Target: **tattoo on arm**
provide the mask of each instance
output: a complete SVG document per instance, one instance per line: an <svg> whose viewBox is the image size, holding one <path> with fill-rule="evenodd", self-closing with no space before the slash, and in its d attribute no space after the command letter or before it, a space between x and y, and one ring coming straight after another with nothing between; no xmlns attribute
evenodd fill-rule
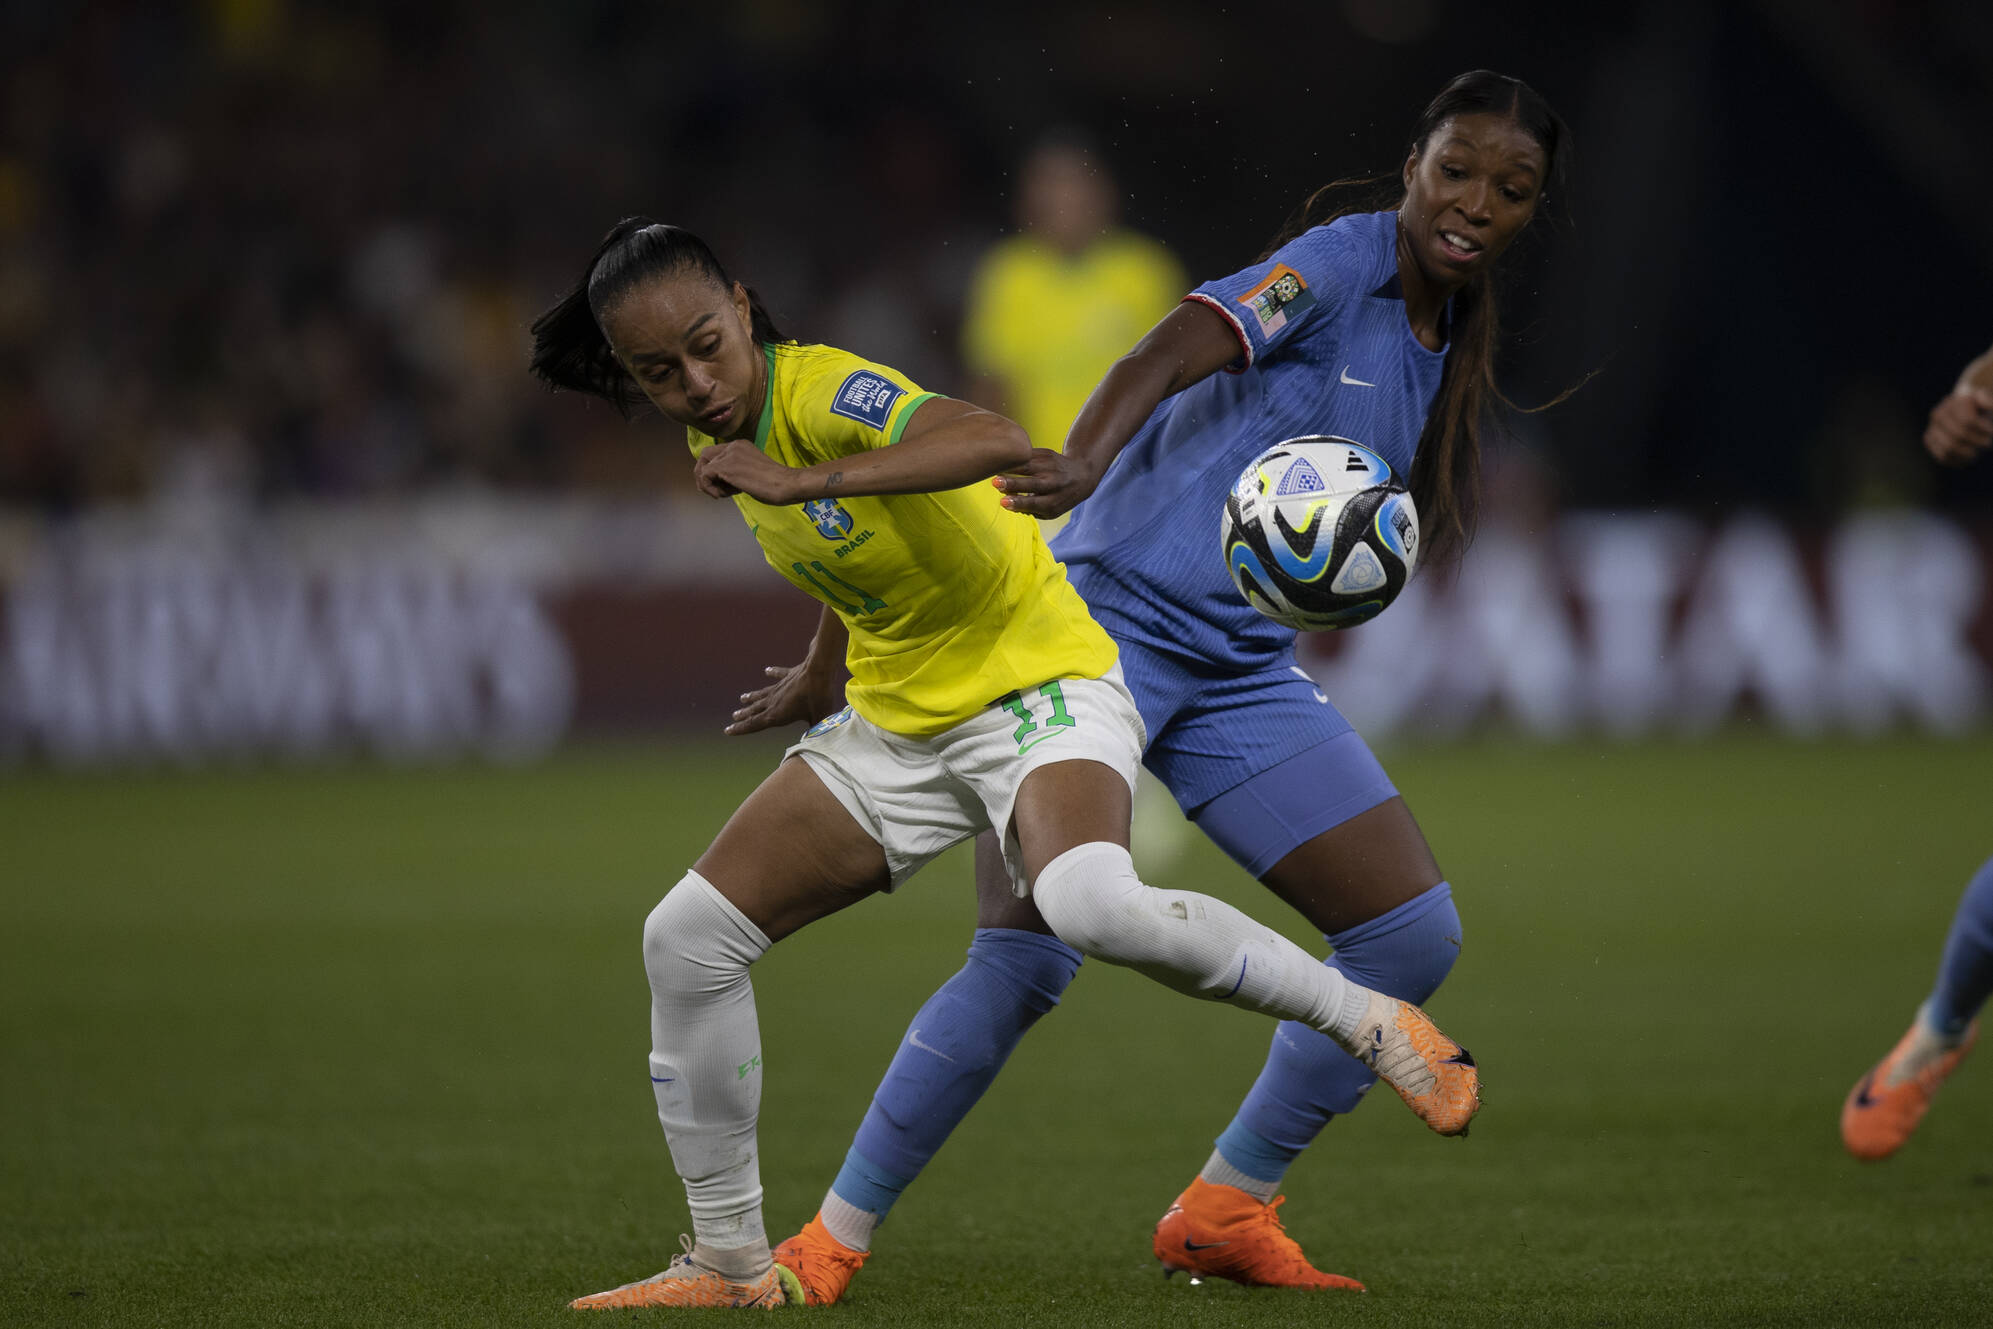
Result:
<svg viewBox="0 0 1993 1329"><path fill-rule="evenodd" d="M827 493L836 489L842 483L843 475L842 470L831 473L825 480L825 489Z"/></svg>

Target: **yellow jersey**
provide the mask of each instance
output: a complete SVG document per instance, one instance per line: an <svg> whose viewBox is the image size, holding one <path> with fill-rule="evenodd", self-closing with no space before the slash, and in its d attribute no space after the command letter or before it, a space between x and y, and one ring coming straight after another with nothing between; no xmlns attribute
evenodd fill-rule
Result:
<svg viewBox="0 0 1993 1329"><path fill-rule="evenodd" d="M1112 668L1118 649L1091 617L1033 521L1002 508L995 487L982 482L934 493L821 498L790 506L770 506L741 493L733 498L772 567L799 588L834 609L849 630L847 699L858 713L887 731L914 737L933 736L961 723L1009 692L1065 677L1097 678ZM885 447L899 440L915 410L931 397L900 373L829 346L789 344L767 346L769 385L753 442L771 459L798 468ZM694 455L715 444L713 437L688 429L688 442Z"/></svg>
<svg viewBox="0 0 1993 1329"><path fill-rule="evenodd" d="M1002 378L1007 388L1009 410L1038 446L1060 450L1084 401L1112 363L1179 302L1186 290L1181 269L1163 245L1130 231L1113 231L1071 259L1027 233L998 242L982 259L970 288L964 337L966 358L973 371Z"/></svg>

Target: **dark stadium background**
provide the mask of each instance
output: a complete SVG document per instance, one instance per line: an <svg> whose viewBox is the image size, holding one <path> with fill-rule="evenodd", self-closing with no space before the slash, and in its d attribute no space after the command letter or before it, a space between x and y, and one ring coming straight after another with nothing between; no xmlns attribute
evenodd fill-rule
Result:
<svg viewBox="0 0 1993 1329"><path fill-rule="evenodd" d="M610 220L639 210L701 229L802 336L843 340L954 389L961 281L977 250L1009 224L1010 167L1042 130L1078 124L1102 140L1125 185L1127 219L1175 247L1197 280L1236 268L1315 184L1399 165L1405 131L1429 94L1461 68L1489 66L1529 78L1575 128L1572 186L1513 282L1515 397L1539 401L1593 369L1601 375L1530 432L1567 504L1838 511L1880 475L1914 498L1966 505L1993 494L1985 473L1940 484L1902 445L1966 358L1985 347L1993 274L1981 127L1991 121L1985 9L1961 2L1474 4L1435 0L1249 5L644 4L305 4L278 0L62 5L10 0L0 66L6 89L0 204L8 280L0 307L0 501L51 516L169 484L188 434L239 429L255 493L340 498L469 479L539 490L682 483L678 456L537 392L518 369L521 325L568 279ZM423 335L411 329L433 291L471 304L469 325Z"/></svg>
<svg viewBox="0 0 1993 1329"><path fill-rule="evenodd" d="M1458 579L1428 579L1360 633L1307 643L1302 659L1375 741L1458 891L1468 944L1435 1008L1487 1067L1490 1105L1467 1144L1431 1141L1386 1101L1337 1125L1289 1176L1288 1229L1373 1294L1355 1303L1156 1280L1146 1235L1260 1066L1265 1029L1093 965L898 1209L842 1316L854 1324L1951 1324L1983 1319L1991 1097L1970 1063L1899 1159L1859 1169L1834 1137L1838 1103L1924 994L1959 887L1993 847L1993 460L1945 473L1918 446L1926 411L1993 338L1993 9L1972 0L1474 5L1455 0L1297 4L359 3L0 3L0 1323L57 1324L567 1324L566 1298L659 1268L686 1218L644 1087L639 921L780 753L779 739L720 740L731 696L803 645L815 612L769 574L729 508L696 497L670 431L539 390L524 372L526 329L618 216L643 211L702 231L797 336L843 344L946 392L968 390L957 337L970 265L1011 223L1017 158L1046 129L1076 126L1106 146L1129 223L1169 244L1196 281L1242 266L1316 184L1399 166L1406 127L1450 75L1480 65L1527 77L1574 127L1571 181L1508 272L1509 388L1526 405L1593 375L1568 404L1517 420L1491 449L1487 522ZM763 1147L771 1228L809 1216L908 1014L958 962L974 913L963 856L784 945L755 972L768 1061ZM1135 856L1158 883L1212 891L1320 945L1167 809L1148 806ZM1215 514L1184 513L1186 540L1215 536Z"/></svg>

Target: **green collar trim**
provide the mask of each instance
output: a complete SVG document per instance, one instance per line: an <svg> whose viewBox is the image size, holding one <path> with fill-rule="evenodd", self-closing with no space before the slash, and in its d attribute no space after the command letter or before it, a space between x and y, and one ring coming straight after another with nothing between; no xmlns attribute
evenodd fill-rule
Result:
<svg viewBox="0 0 1993 1329"><path fill-rule="evenodd" d="M754 437L754 444L758 450L765 451L772 423L773 405L775 394L774 384L776 359L776 347L771 343L764 346L768 369L763 406Z"/></svg>

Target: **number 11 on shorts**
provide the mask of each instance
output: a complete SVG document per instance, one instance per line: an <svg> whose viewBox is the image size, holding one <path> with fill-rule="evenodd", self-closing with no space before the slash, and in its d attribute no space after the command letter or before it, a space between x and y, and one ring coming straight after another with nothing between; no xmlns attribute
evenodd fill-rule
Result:
<svg viewBox="0 0 1993 1329"><path fill-rule="evenodd" d="M1049 730L1075 726L1077 722L1067 709L1061 681L1053 680L1034 689L1038 696L1050 703L1051 713L1041 726L1032 709L1026 705L1021 692L1013 692L997 703L1021 722L1011 735L1018 746L1020 754L1052 734L1044 733L1027 742L1028 737L1043 728Z"/></svg>

